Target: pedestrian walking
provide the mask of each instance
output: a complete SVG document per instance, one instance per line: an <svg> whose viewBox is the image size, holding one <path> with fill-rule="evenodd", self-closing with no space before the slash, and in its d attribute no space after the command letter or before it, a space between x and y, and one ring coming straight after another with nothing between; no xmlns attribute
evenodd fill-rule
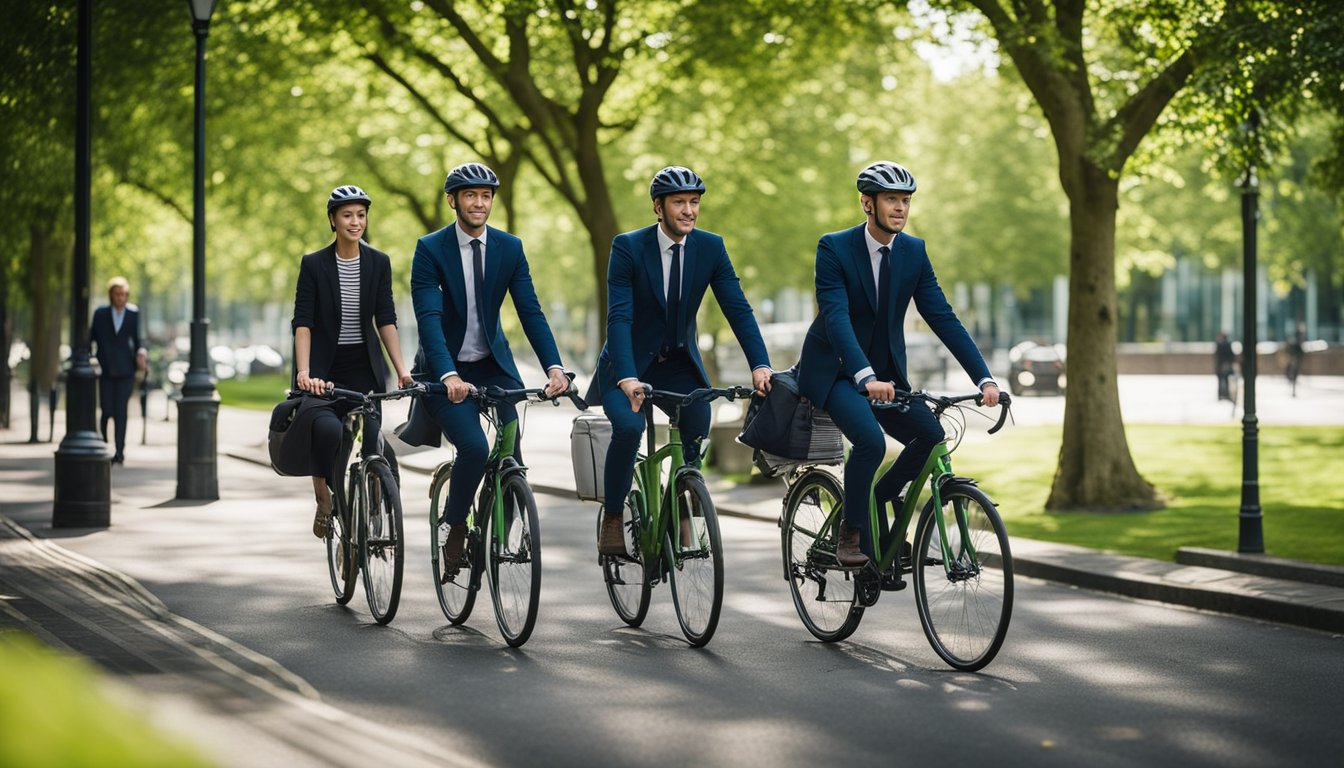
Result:
<svg viewBox="0 0 1344 768"><path fill-rule="evenodd" d="M766 392L773 370L751 307L744 294L721 236L696 228L701 198L707 189L701 177L686 167L668 166L653 176L649 192L657 223L614 237L609 261L607 335L587 397L590 403L599 397L613 429L605 460L604 491L605 505L599 541L599 554L626 555L621 509L633 481L634 464L646 423L642 411L645 386L684 393L710 384L697 347L696 314L708 288L713 292L749 363L754 389ZM680 429L687 463L699 461L701 440L708 434L712 414L708 402L681 407Z"/></svg>
<svg viewBox="0 0 1344 768"><path fill-rule="evenodd" d="M1215 370L1218 382L1218 400L1233 400L1230 385L1230 380L1234 373L1236 356L1231 342L1226 332L1220 332L1215 343Z"/></svg>
<svg viewBox="0 0 1344 768"><path fill-rule="evenodd" d="M124 464L129 401L135 385L136 373L146 369L146 352L143 347L140 332L138 307L129 303L130 287L126 278L117 275L108 282L109 304L96 308L91 322L90 337L100 369L99 394L101 405L100 433L107 442L109 421L113 422L115 447L112 463L118 465Z"/></svg>

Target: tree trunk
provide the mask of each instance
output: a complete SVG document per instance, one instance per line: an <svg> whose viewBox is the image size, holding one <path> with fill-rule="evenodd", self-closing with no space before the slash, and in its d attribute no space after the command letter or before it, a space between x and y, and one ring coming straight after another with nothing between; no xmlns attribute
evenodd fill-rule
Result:
<svg viewBox="0 0 1344 768"><path fill-rule="evenodd" d="M1162 507L1160 493L1139 475L1130 454L1119 405L1116 358L1117 298L1115 271L1115 236L1119 181L1083 160L1076 175L1061 174L1071 206L1070 283L1068 321L1068 385L1060 459L1046 508L1052 510L1116 511Z"/></svg>
<svg viewBox="0 0 1344 768"><path fill-rule="evenodd" d="M601 314L601 320L598 324L598 349L605 343L606 325L605 320L608 297L607 284L607 274L612 240L620 231L598 147L596 120L580 137L575 152L578 173L585 195L585 199L580 214L589 235L593 258L593 270L596 298L596 308Z"/></svg>

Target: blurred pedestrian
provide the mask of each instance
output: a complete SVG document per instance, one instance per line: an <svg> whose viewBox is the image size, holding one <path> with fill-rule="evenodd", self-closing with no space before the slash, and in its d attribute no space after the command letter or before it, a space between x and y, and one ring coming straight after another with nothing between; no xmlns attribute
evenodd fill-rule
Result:
<svg viewBox="0 0 1344 768"><path fill-rule="evenodd" d="M124 277L118 276L111 279L108 284L109 304L97 308L93 315L90 333L90 339L100 366L99 388L101 407L100 429L103 439L107 441L108 422L112 420L114 427L115 452L111 462L116 465L123 464L127 429L129 399L134 388L136 373L146 369L146 352L141 342L138 307L128 302L130 292L129 283Z"/></svg>
<svg viewBox="0 0 1344 768"><path fill-rule="evenodd" d="M1299 328L1285 343L1287 359L1285 369L1286 376L1289 382L1292 396L1296 397L1296 383L1300 371L1303 355L1303 333Z"/></svg>
<svg viewBox="0 0 1344 768"><path fill-rule="evenodd" d="M361 188L349 184L332 190L327 203L328 219L336 239L325 248L304 256L299 269L293 318L295 387L308 393L323 394L331 385L360 392L387 392L387 365L379 345L380 338L401 387L413 383L400 351L392 289L390 258L363 241L371 199ZM286 449L306 452L317 505L312 531L319 538L325 538L330 526L332 502L331 489L339 486L343 444L343 418L356 404L346 401L323 403L323 407L301 408L290 428L302 439L285 441ZM395 460L389 445L385 453L395 471Z"/></svg>
<svg viewBox="0 0 1344 768"><path fill-rule="evenodd" d="M1235 353L1231 342L1226 332L1220 332L1215 343L1215 370L1218 381L1218 400L1229 400L1233 399L1230 392L1230 380L1234 372L1235 360Z"/></svg>

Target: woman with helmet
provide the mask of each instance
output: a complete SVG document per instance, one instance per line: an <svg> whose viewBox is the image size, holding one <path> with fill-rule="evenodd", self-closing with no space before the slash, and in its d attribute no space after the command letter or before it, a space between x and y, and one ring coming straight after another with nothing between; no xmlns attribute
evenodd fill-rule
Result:
<svg viewBox="0 0 1344 768"><path fill-rule="evenodd" d="M389 256L363 242L371 199L359 186L345 185L333 189L327 201L328 220L336 239L323 249L305 255L300 264L292 324L294 336L294 387L318 395L332 385L363 392L387 390L388 372L379 341L394 367L399 384L406 387L413 381L403 362L397 331ZM324 539L330 522L332 489L337 487L344 414L355 405L313 400L314 406L300 408L290 429L294 434L285 442L285 450L306 453L317 504L313 526L313 535Z"/></svg>
<svg viewBox="0 0 1344 768"><path fill-rule="evenodd" d="M599 397L613 430L605 462L604 493L606 504L599 541L599 554L618 556L626 554L621 509L633 481L633 468L646 421L640 413L646 383L657 389L685 392L710 385L697 345L696 315L707 288L712 290L752 369L753 386L762 393L769 388L770 361L757 324L720 236L695 227L705 184L695 172L682 166L668 166L653 176L649 191L657 224L614 237L609 261L608 282L607 342L600 353L596 372L586 398L591 403ZM682 408L680 425L687 462L698 461L700 443L710 428L710 406L704 402Z"/></svg>
<svg viewBox="0 0 1344 768"><path fill-rule="evenodd" d="M986 408L998 404L999 391L979 350L955 314L939 286L923 241L904 232L917 182L910 172L896 163L881 160L861 170L856 182L866 222L847 230L823 235L818 244L815 273L818 314L805 337L798 368L800 393L827 411L854 447L844 469L844 518L837 556L845 565L863 565L872 549L867 530L870 488L879 506L895 499L905 484L915 478L936 443L945 437L941 426L927 408L873 410L868 400L891 401L896 388L909 390L903 324L910 301L982 391ZM873 478L885 454L884 432L906 446L891 469L873 486Z"/></svg>
<svg viewBox="0 0 1344 768"><path fill-rule="evenodd" d="M548 371L547 397L567 390L569 386L556 344L537 297L520 238L487 225L499 180L494 172L482 163L468 162L450 170L443 188L457 219L451 225L418 239L412 263L411 290L421 340L415 368L446 385L446 398L434 394L413 404L410 421L399 437L412 445L438 445L445 434L457 451L441 525L447 526L444 548L445 578L461 565L472 497L484 474L489 451L476 400L467 398L470 387L498 386L505 389L522 388L521 377L500 323L500 313L506 294L511 297L522 327L540 363ZM515 410L507 407L505 417L510 422L518 418Z"/></svg>

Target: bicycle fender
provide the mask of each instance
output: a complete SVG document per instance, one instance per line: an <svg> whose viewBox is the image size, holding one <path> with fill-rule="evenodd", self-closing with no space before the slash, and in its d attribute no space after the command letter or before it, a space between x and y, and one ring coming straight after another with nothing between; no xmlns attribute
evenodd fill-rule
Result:
<svg viewBox="0 0 1344 768"><path fill-rule="evenodd" d="M525 475L527 468L518 464L511 459L508 459L498 472L498 476L501 484L509 478L515 475Z"/></svg>
<svg viewBox="0 0 1344 768"><path fill-rule="evenodd" d="M939 483L940 493L952 491L962 487L975 488L985 495L986 498L997 507L997 502L991 498L983 490L978 488L977 482L972 478L958 476L949 474L939 479Z"/></svg>
<svg viewBox="0 0 1344 768"><path fill-rule="evenodd" d="M436 499L441 489L450 480L453 461L449 460L441 463L436 467L432 476L433 478L428 494L430 499Z"/></svg>

